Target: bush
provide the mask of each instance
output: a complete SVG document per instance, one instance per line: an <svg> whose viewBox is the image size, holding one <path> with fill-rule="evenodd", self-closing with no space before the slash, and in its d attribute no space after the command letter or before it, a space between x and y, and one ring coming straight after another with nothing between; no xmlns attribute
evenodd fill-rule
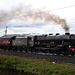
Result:
<svg viewBox="0 0 75 75"><path fill-rule="evenodd" d="M17 57L10 56L9 58L9 56L1 55L0 56L0 68L4 68L15 69L17 66L19 62Z"/></svg>
<svg viewBox="0 0 75 75"><path fill-rule="evenodd" d="M66 64L61 64L49 62L47 60L43 59L41 59L43 60L39 59L25 58L12 56L2 55L0 55L0 68L17 69L15 70L24 71L25 73L29 73L33 75L35 74L36 75L36 74L43 75L75 75L75 66L73 66Z"/></svg>

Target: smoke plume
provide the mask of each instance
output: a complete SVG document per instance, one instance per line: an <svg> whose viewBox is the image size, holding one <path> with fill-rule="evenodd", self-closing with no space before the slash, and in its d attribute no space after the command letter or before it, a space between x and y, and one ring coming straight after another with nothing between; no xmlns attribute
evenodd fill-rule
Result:
<svg viewBox="0 0 75 75"><path fill-rule="evenodd" d="M51 14L50 13L43 10L37 9L33 9L32 7L26 6L21 6L19 7L18 7L9 11L7 11L1 10L0 13L0 25L6 24L11 21L14 20L18 19L22 21L26 21L35 22L39 21L48 22L46 21L52 22L56 24L58 24L62 26L65 31L65 32L69 32L69 28L65 19L63 19L58 16Z"/></svg>

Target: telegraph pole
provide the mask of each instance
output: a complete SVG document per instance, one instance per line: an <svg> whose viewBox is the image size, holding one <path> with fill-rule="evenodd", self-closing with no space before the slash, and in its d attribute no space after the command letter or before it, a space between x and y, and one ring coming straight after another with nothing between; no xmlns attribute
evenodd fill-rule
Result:
<svg viewBox="0 0 75 75"><path fill-rule="evenodd" d="M7 25L5 31L5 37L7 34Z"/></svg>

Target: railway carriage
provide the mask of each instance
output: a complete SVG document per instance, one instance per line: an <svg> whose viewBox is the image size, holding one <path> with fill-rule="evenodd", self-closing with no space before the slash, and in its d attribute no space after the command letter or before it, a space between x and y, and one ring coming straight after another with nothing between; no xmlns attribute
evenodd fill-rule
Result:
<svg viewBox="0 0 75 75"><path fill-rule="evenodd" d="M12 45L12 38L4 37L0 37L0 49L9 50L11 49Z"/></svg>

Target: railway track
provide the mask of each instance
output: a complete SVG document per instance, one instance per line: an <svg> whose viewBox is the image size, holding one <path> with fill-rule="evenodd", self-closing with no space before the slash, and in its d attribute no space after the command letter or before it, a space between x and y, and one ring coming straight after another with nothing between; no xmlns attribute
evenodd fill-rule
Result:
<svg viewBox="0 0 75 75"><path fill-rule="evenodd" d="M51 62L64 63L68 63L75 66L75 55L74 57L70 56L61 56L63 55L60 56L48 54L46 53L47 54L42 53L44 54L40 53L32 53L18 52L6 51L0 50L0 54L8 55L11 56L11 55L14 56L24 57L33 58L41 59L45 59Z"/></svg>

